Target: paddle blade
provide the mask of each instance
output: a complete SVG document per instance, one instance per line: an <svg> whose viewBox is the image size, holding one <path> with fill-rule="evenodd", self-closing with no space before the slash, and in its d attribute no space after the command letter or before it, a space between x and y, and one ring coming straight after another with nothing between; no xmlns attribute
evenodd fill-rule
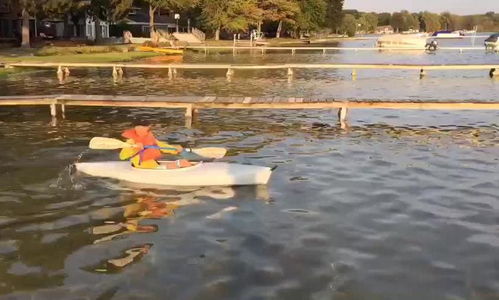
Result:
<svg viewBox="0 0 499 300"><path fill-rule="evenodd" d="M205 148L200 148L192 149L191 151L196 154L207 158L211 158L218 159L222 158L226 155L227 151L225 148L211 147L207 147Z"/></svg>
<svg viewBox="0 0 499 300"><path fill-rule="evenodd" d="M89 147L91 149L111 150L116 149L132 147L134 146L117 139L111 138L99 137L95 137L90 140Z"/></svg>

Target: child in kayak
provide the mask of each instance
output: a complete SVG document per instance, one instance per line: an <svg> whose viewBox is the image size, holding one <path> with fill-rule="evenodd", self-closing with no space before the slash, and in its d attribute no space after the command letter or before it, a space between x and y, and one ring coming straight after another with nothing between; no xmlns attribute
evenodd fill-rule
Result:
<svg viewBox="0 0 499 300"><path fill-rule="evenodd" d="M130 160L133 166L137 168L152 169L160 168L173 169L192 166L190 162L186 160L179 160L160 164L156 161L164 154L176 155L183 151L183 147L176 145L171 145L157 140L152 133L150 126L144 125L138 125L131 129L125 130L122 134L123 137L127 138L127 143L135 145L135 147L123 148L120 154L120 160ZM169 148L167 149L147 148L150 146L161 148Z"/></svg>

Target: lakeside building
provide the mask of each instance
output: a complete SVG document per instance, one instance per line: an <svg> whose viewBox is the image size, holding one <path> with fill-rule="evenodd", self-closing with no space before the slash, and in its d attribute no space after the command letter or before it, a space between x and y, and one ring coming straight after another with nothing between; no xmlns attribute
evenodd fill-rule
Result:
<svg viewBox="0 0 499 300"><path fill-rule="evenodd" d="M386 25L388 26L378 26L376 29L375 33L378 34L393 34L394 32L394 28L390 25Z"/></svg>

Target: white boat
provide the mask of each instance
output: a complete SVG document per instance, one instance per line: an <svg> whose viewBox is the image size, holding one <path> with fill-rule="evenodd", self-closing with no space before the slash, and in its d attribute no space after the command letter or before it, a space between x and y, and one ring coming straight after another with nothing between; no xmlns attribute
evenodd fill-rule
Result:
<svg viewBox="0 0 499 300"><path fill-rule="evenodd" d="M389 48L412 49L424 49L427 42L426 36L419 34L396 34L392 35L385 35L380 37L377 41L377 46L381 48Z"/></svg>
<svg viewBox="0 0 499 300"><path fill-rule="evenodd" d="M458 31L437 31L432 34L432 38L463 38L464 34L462 32Z"/></svg>
<svg viewBox="0 0 499 300"><path fill-rule="evenodd" d="M135 168L127 161L109 161L107 162L90 162L76 163L76 169L81 172L91 176L112 178L130 182L155 185L180 186L219 186L252 185L267 184L272 172L270 168L266 167L219 162L201 162L189 167L177 169L145 169Z"/></svg>

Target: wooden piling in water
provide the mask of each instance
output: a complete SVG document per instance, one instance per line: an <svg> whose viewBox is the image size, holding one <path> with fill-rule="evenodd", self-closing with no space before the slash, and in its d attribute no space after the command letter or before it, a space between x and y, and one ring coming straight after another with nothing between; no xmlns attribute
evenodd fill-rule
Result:
<svg viewBox="0 0 499 300"><path fill-rule="evenodd" d="M424 69L422 68L420 71L419 75L420 79L424 78L426 75L426 73Z"/></svg>
<svg viewBox="0 0 499 300"><path fill-rule="evenodd" d="M499 76L499 69L493 68L489 71L489 75L491 78Z"/></svg>
<svg viewBox="0 0 499 300"><path fill-rule="evenodd" d="M50 105L50 115L55 118L57 117L57 108L55 103L51 104Z"/></svg>

